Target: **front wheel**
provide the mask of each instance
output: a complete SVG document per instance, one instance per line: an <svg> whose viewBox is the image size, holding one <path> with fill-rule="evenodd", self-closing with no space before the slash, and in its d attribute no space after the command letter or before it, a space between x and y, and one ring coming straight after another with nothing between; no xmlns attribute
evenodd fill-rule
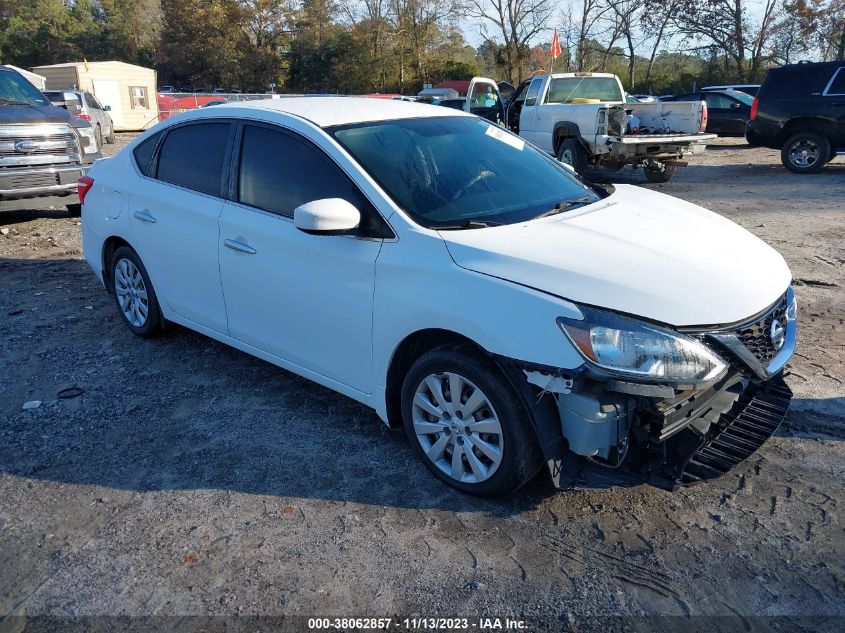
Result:
<svg viewBox="0 0 845 633"><path fill-rule="evenodd" d="M435 476L461 491L482 496L500 496L512 493L536 475L541 464L540 452L527 413L507 380L490 360L469 346L444 345L426 353L414 363L404 381L402 391L402 414L405 431L417 454Z"/></svg>
<svg viewBox="0 0 845 633"><path fill-rule="evenodd" d="M124 322L135 335L144 338L148 338L156 335L163 331L163 322L156 294L145 268L136 252L128 246L120 246L114 253L111 259L111 275L112 291L120 314Z"/></svg>
<svg viewBox="0 0 845 633"><path fill-rule="evenodd" d="M673 165L666 165L661 163L657 163L652 165L646 165L644 168L645 175L648 181L652 183L664 183L669 181L674 175L676 167Z"/></svg>
<svg viewBox="0 0 845 633"><path fill-rule="evenodd" d="M809 173L817 173L829 159L831 151L830 143L824 136L811 132L800 132L789 138L781 149L781 159L784 166L794 173L804 174Z"/></svg>
<svg viewBox="0 0 845 633"><path fill-rule="evenodd" d="M98 124L95 129L95 137L97 145L98 150L102 149L103 145L103 138L101 126Z"/></svg>

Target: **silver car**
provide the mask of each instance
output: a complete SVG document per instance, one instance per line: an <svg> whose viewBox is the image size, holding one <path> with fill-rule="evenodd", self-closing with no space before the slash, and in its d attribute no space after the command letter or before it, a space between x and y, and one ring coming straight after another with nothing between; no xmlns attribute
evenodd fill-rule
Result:
<svg viewBox="0 0 845 633"><path fill-rule="evenodd" d="M92 93L83 90L65 89L44 91L45 95L53 104L64 108L74 115L90 122L94 130L98 148L102 147L104 141L111 144L115 142L114 124L109 113L111 109L109 105L102 105Z"/></svg>

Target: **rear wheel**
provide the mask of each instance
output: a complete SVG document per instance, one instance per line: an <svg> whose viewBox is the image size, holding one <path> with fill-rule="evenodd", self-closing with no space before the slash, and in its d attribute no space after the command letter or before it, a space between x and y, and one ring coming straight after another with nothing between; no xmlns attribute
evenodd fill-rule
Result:
<svg viewBox="0 0 845 633"><path fill-rule="evenodd" d="M137 253L128 246L120 246L112 255L110 268L112 289L119 312L124 322L135 335L144 338L155 336L163 330L163 323L156 295L146 270Z"/></svg>
<svg viewBox="0 0 845 633"><path fill-rule="evenodd" d="M652 183L664 183L669 181L674 175L676 167L673 165L666 165L662 163L654 163L649 165L648 164L644 166L644 172L648 181Z"/></svg>
<svg viewBox="0 0 845 633"><path fill-rule="evenodd" d="M402 396L402 416L406 433L417 454L435 476L461 491L482 496L497 496L510 494L528 481L537 473L541 463L540 453L527 413L510 385L491 361L470 346L444 345L426 353L413 364L403 383Z"/></svg>
<svg viewBox="0 0 845 633"><path fill-rule="evenodd" d="M578 174L582 174L586 168L586 163L587 159L586 152L582 144L572 137L565 139L560 143L557 154L557 159L561 162L570 165Z"/></svg>
<svg viewBox="0 0 845 633"><path fill-rule="evenodd" d="M799 132L788 139L781 150L781 157L782 163L786 168L795 173L817 173L828 162L831 152L830 142L823 136L813 132Z"/></svg>

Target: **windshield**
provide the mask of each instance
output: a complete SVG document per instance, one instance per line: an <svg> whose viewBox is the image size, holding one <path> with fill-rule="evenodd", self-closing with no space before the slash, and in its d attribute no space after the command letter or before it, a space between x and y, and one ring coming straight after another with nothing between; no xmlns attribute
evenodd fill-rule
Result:
<svg viewBox="0 0 845 633"><path fill-rule="evenodd" d="M606 102L622 102L623 98L619 85L615 77L567 77L565 78L552 78L550 85L547 99L547 103L570 103L574 99L588 99Z"/></svg>
<svg viewBox="0 0 845 633"><path fill-rule="evenodd" d="M598 200L599 196L558 162L501 128L476 117L433 117L417 119L394 120L334 127L327 130L417 223L428 228L474 228L487 225L516 223Z"/></svg>
<svg viewBox="0 0 845 633"><path fill-rule="evenodd" d="M8 70L0 72L0 105L7 105L11 104L22 105L48 105L49 103L45 97L30 83L16 72Z"/></svg>

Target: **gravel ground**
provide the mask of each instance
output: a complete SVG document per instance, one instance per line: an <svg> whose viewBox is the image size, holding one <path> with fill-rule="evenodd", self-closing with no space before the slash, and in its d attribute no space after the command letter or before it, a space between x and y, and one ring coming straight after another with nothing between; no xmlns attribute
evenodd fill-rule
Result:
<svg viewBox="0 0 845 633"><path fill-rule="evenodd" d="M438 483L419 465L401 432L387 430L364 406L183 328L153 342L137 339L119 322L115 307L82 260L78 221L53 208L0 213L0 565L0 617L27 616L246 614L531 616L551 630L589 615L661 615L786 616L794 628L820 615L810 628L837 628L845 614L845 543L839 505L845 503L845 327L845 161L840 157L820 175L796 176L781 168L777 153L722 138L666 185L648 185L715 210L759 235L786 256L796 278L800 326L799 348L786 377L797 397L786 424L756 455L719 480L672 494L647 487L606 491L554 491L542 476L509 500L488 501L462 496ZM642 183L642 173L595 174L595 178ZM22 410L24 402L41 400L38 409Z"/></svg>

